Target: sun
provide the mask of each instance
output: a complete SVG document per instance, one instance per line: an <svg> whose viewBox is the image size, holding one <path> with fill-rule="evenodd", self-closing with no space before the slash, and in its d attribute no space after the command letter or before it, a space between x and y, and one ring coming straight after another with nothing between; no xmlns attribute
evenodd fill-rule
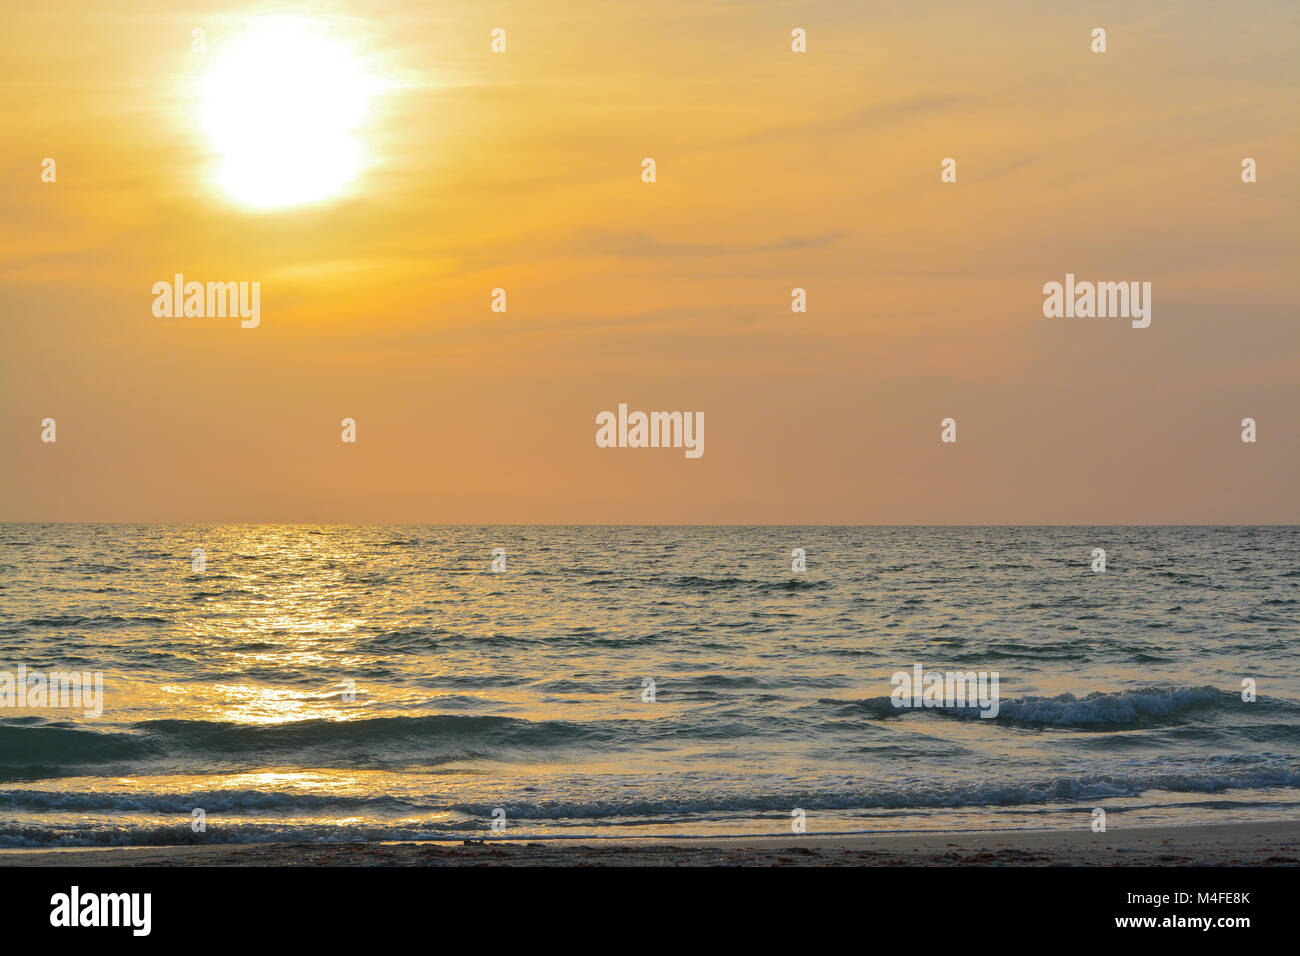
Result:
<svg viewBox="0 0 1300 956"><path fill-rule="evenodd" d="M277 209L317 202L340 195L361 171L365 156L358 136L373 87L347 43L332 38L313 22L292 18L265 19L230 44L216 50L213 67L203 80L200 121L220 158L214 181L236 202L253 209Z"/></svg>

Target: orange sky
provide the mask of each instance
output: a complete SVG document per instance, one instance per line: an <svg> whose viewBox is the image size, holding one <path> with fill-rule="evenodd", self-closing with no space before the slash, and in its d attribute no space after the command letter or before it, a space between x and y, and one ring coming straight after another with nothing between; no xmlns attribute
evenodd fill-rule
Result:
<svg viewBox="0 0 1300 956"><path fill-rule="evenodd" d="M997 3L950 13L943 4L753 3L318 3L305 6L383 82L359 135L368 163L344 195L309 207L250 213L212 184L214 154L198 123L201 81L226 45L289 5L134 2L46 2L2 13L0 109L0 520L753 523L1292 523L1300 521L1300 317L1297 313L1300 21L1294 4L1222 5ZM595 415L618 407L704 411L707 453L596 448ZM1122 320L1044 318L1042 285L1065 277L1152 282L1153 323L1140 331ZM151 286L180 272L195 280L261 282L261 323L154 317ZM941 445L939 421L958 419L959 443ZM940 183L940 160L957 158L958 182ZM790 52L791 28L807 29L808 53ZM807 289L808 313L790 312L791 288ZM1258 420L1258 444L1239 441L1245 416ZM1240 182L1244 156L1258 160L1259 182ZM357 419L358 443L340 442L342 418ZM1094 26L1107 28L1107 53L1089 51ZM58 443L40 442L44 417L57 419ZM508 313L488 309L495 287L507 289ZM488 49L496 26L508 30L507 53ZM640 181L645 156L657 159L657 183ZM41 182L42 158L57 160L57 182ZM208 51L191 51L191 30L202 27Z"/></svg>

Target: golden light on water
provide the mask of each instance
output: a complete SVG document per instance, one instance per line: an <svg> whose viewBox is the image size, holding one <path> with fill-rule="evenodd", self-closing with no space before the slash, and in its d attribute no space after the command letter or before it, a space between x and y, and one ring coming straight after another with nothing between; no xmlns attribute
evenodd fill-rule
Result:
<svg viewBox="0 0 1300 956"><path fill-rule="evenodd" d="M232 200L251 209L272 210L321 201L341 194L362 169L366 157L359 134L375 84L363 71L354 49L309 20L283 17L259 21L244 34L214 51L214 64L203 80L200 122L221 159L214 180Z"/></svg>

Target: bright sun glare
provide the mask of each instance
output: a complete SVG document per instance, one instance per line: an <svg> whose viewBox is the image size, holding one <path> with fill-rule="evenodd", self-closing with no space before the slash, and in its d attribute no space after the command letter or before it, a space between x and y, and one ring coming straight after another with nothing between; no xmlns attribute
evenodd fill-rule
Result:
<svg viewBox="0 0 1300 956"><path fill-rule="evenodd" d="M364 156L357 136L371 90L350 49L304 21L288 18L263 21L217 54L215 64L203 82L201 122L221 158L215 181L237 202L255 209L277 209L321 200L339 194L359 172Z"/></svg>

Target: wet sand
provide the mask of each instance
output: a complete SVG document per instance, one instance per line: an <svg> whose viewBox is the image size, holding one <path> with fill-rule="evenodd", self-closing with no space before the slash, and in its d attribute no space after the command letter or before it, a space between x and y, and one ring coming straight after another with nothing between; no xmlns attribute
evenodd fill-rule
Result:
<svg viewBox="0 0 1300 956"><path fill-rule="evenodd" d="M1052 866L1300 865L1300 822L1283 822L1116 829L1103 833L1079 831L1003 831L837 836L800 835L698 840L638 840L531 841L503 839L480 842L312 844L198 845L186 846L0 850L0 866L897 866L1005 865L1018 866Z"/></svg>

